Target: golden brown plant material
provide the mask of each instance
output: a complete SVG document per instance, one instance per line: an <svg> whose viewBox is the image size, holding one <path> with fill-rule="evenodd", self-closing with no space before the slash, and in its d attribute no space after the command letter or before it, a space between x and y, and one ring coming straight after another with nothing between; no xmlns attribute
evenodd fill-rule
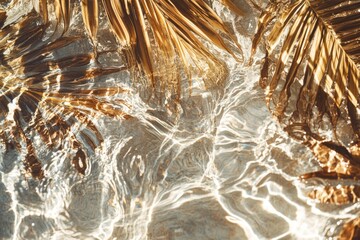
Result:
<svg viewBox="0 0 360 240"><path fill-rule="evenodd" d="M345 186L339 185L337 186L326 186L321 188L315 189L308 194L310 198L319 200L322 203L329 203L341 205L342 204L354 203L358 201L359 201L360 195L360 186Z"/></svg>
<svg viewBox="0 0 360 240"><path fill-rule="evenodd" d="M305 174L299 177L304 180L315 177L337 182L343 179L359 180L360 174L360 156L359 152L360 140L359 98L360 62L360 2L344 0L325 1L319 0L296 0L294 1L270 1L269 6L260 14L258 29L253 40L252 54L254 54L261 39L270 25L270 30L265 40L266 54L262 71L260 84L267 89L266 99L268 105L290 136L300 141L311 149L323 170ZM309 196L322 202L341 204L358 202L359 198L359 185L342 185L337 188L330 185L310 192ZM358 234L358 223L345 225L351 239ZM274 62L274 68L269 67L269 62ZM344 230L341 238L346 235Z"/></svg>
<svg viewBox="0 0 360 240"><path fill-rule="evenodd" d="M118 104L114 104L108 100L107 96L114 96L125 91L121 87L101 86L96 84L99 77L123 70L117 67L107 68L92 64L95 56L91 53L74 53L68 50L67 56L56 57L56 52L80 41L81 37L45 36L48 24L34 11L14 22L0 28L0 139L4 144L7 151L17 150L19 152L25 151L24 163L26 172L36 178L40 179L44 177L45 173L33 142L35 136L39 136L42 142L51 150L58 150L63 149L65 145L70 146L71 163L80 173L84 174L87 166L87 151L94 151L103 139L101 135L93 121L100 115L118 118L127 117L123 112ZM0 25L4 25L5 16L0 13ZM69 15L61 13L65 16Z"/></svg>
<svg viewBox="0 0 360 240"><path fill-rule="evenodd" d="M225 43L224 38L232 43L241 55L241 49L234 37L225 26L223 22L206 1L202 0L101 0L81 0L81 7L85 28L96 46L98 25L99 9L103 9L113 31L119 42L119 48L126 56L129 69L138 69L145 74L150 81L152 87L159 86L174 89L180 94L180 74L182 67L190 79L195 67L196 72L202 72L205 65L211 71L216 71L222 64L204 44L204 41L208 41L231 54L236 58L234 51ZM58 24L63 24L64 31L67 29L70 21L71 11L71 0L54 0L53 3L55 7ZM48 11L51 1L43 0L38 2L40 11L44 19L48 19ZM241 10L231 1L225 0L224 4L237 13L242 14ZM212 80L204 77L206 87L213 86Z"/></svg>
<svg viewBox="0 0 360 240"><path fill-rule="evenodd" d="M345 224L340 234L339 239L341 240L356 239L360 239L360 220L359 218L350 221Z"/></svg>

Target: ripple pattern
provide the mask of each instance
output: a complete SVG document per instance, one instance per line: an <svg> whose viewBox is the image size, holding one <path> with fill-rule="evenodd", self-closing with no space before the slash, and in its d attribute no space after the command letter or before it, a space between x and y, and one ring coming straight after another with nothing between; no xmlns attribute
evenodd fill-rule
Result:
<svg viewBox="0 0 360 240"><path fill-rule="evenodd" d="M258 85L260 61L263 54L260 50L255 57L255 64L249 68L246 62L238 63L228 54L221 51L220 56L227 66L228 75L221 87L203 89L195 84L198 79L194 76L194 87L191 94L185 95L177 105L178 114L166 106L156 105L153 100L146 98L147 93L140 83L132 83L129 72L124 71L100 78L107 84L119 82L132 92L122 97L130 106L131 119L125 120L114 119L108 116L98 117L95 124L105 140L89 155L88 168L84 176L77 173L66 160L68 153L63 148L52 152L42 147L40 139L33 138L34 146L38 148L41 158L50 160L43 165L48 177L40 181L23 175L21 156L14 151L5 153L5 147L0 143L0 239L122 239L177 240L200 239L232 240L245 239L315 239L330 238L338 233L341 224L355 216L359 205L334 206L316 203L306 197L310 185L298 181L298 176L306 172L315 171L318 167L309 150L288 137L274 119L266 106L264 92ZM239 41L244 48L245 60L250 54L251 36L254 32L257 18L254 12L242 17L236 17L216 0L212 6L226 23L232 26ZM102 57L103 64L121 63L121 55L108 53ZM241 0L239 5L250 9L246 2Z"/></svg>

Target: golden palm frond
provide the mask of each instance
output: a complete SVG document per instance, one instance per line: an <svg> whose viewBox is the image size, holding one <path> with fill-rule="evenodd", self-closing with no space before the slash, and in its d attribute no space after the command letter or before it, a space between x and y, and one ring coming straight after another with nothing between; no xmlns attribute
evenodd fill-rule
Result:
<svg viewBox="0 0 360 240"><path fill-rule="evenodd" d="M80 42L83 37L56 37L55 33L50 36L46 35L48 27L39 14L33 11L14 22L0 28L0 121L1 125L0 138L4 143L7 151L14 149L22 152L22 146L26 146L24 161L26 171L34 177L41 179L45 174L32 141L37 133L45 145L54 150L63 148L66 144L70 146L72 156L72 164L80 173L84 173L87 167L86 158L88 151L92 151L102 142L102 137L92 120L100 114L112 117L127 117L119 106L123 102L116 96L125 90L115 86L108 86L98 83L97 79L101 76L117 72L122 69L118 67L106 68L94 64L94 53L74 53L65 49ZM110 102L106 96L115 96L116 101ZM63 50L68 54L55 54ZM4 17L0 22L4 26Z"/></svg>
<svg viewBox="0 0 360 240"><path fill-rule="evenodd" d="M99 11L103 8L113 31L119 42L121 51L125 53L129 68L134 67L141 70L151 81L152 86L159 85L166 85L173 89L180 90L177 62L181 61L189 77L195 65L199 71L203 71L204 63L211 72L223 65L204 44L202 40L209 41L219 48L228 52L236 58L233 50L228 47L224 40L232 41L240 53L240 47L222 21L204 0L104 0L100 1L94 0L82 0L81 5L83 20L88 33L96 48ZM68 28L72 9L70 0L54 0L53 4L58 22L63 24L64 31ZM49 18L48 16L49 0L40 0L39 5L39 10L46 22ZM224 3L239 14L241 10L229 0ZM207 87L213 85L210 79L203 78ZM163 80L158 83L158 79Z"/></svg>
<svg viewBox="0 0 360 240"><path fill-rule="evenodd" d="M295 1L271 1L267 9L263 11L259 19L259 25L253 41L253 55L268 26L272 25L271 29L265 40L266 50L263 67L261 74L260 85L267 88L266 100L273 113L284 126L289 135L305 144L311 149L323 170L302 175L301 179L317 177L335 181L342 179L360 179L360 120L359 110L360 50L360 2L344 0L329 1L317 0L297 0ZM329 185L311 192L310 197L317 199L321 202L342 203L355 202L359 200L359 186L342 186L337 189ZM272 74L268 76L271 69Z"/></svg>
<svg viewBox="0 0 360 240"><path fill-rule="evenodd" d="M2 27L5 22L7 16L6 15L6 11L0 9L0 27Z"/></svg>
<svg viewBox="0 0 360 240"><path fill-rule="evenodd" d="M357 20L359 5L358 1L336 1L330 2L301 0L284 4L272 3L260 18L260 24L253 42L255 48L266 26L280 11L284 13L275 21L274 25L267 38L267 43L268 56L272 54L282 37L282 33L286 34L282 44L271 80L267 82L267 74L265 70L263 75L267 88L267 102L271 107L275 116L286 125L286 130L294 137L304 142L313 150L321 165L327 172L349 175L359 175L359 170L357 160L359 154L358 141L360 135L357 110L358 106L359 92L358 82L360 77L359 63L360 59L359 24L350 24ZM347 147L338 134L337 128L341 119L350 120L352 129L341 128L341 131L349 131L353 141ZM327 124L333 127L333 138L328 139L321 131L320 122L325 125ZM291 100L295 100L295 107L288 106ZM265 60L265 68L268 69L269 58ZM305 63L305 70L301 71L303 67Z"/></svg>
<svg viewBox="0 0 360 240"><path fill-rule="evenodd" d="M339 236L339 240L359 239L360 239L360 218L356 219L355 219L345 224Z"/></svg>
<svg viewBox="0 0 360 240"><path fill-rule="evenodd" d="M352 185L348 186L343 186L339 185L337 186L326 186L322 188L314 189L314 190L310 192L309 196L310 198L319 200L322 203L329 203L341 205L344 204L354 203L360 200L360 186L356 186Z"/></svg>
<svg viewBox="0 0 360 240"><path fill-rule="evenodd" d="M289 27L289 31L284 41L280 52L275 71L269 84L267 101L275 100L274 114L278 117L282 116L286 108L291 95L290 90L294 83L302 63L306 61L306 68L303 80L303 87L299 93L297 105L297 118L306 120L309 113L308 109L314 107L316 103L316 98L322 90L332 103L339 107L345 101L357 108L359 92L358 81L360 75L358 67L360 59L359 46L359 26L353 22L358 15L358 1L335 1L331 3L321 4L322 1L309 1L303 0L285 6L284 12L276 22L267 39L269 55L270 55L278 44L283 32ZM286 74L285 84L278 94L278 99L273 98L274 92L279 85L282 74L285 70L285 66L289 68ZM272 4L261 20L268 22L276 7ZM259 30L263 31L263 23L260 23ZM258 36L253 41L258 42Z"/></svg>

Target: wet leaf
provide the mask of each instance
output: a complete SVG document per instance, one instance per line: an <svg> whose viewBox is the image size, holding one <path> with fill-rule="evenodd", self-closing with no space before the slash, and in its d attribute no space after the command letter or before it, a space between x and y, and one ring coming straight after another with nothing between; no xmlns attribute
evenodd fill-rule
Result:
<svg viewBox="0 0 360 240"><path fill-rule="evenodd" d="M84 174L87 167L87 151L94 151L102 142L103 138L93 121L100 116L107 116L118 119L127 116L120 106L125 104L115 97L116 101L110 101L107 97L114 97L126 91L118 86L96 84L100 77L120 71L124 68L114 67L104 67L92 64L95 58L94 54L88 54L69 52L66 56L55 57L53 53L81 41L80 37L67 37L63 36L48 38L44 37L49 25L35 12L31 12L7 26L0 29L0 34L5 40L0 42L0 122L2 127L0 131L0 138L6 145L6 151L15 149L19 152L25 151L23 160L26 172L35 178L41 179L47 175L33 141L35 136L39 136L42 142L49 150L54 151L62 149L70 143L69 155L73 154L72 163L78 172ZM62 16L67 19L70 14L67 1L59 1ZM22 145L27 146L23 150Z"/></svg>
<svg viewBox="0 0 360 240"><path fill-rule="evenodd" d="M359 112L360 46L359 1L350 1L340 0L332 1L310 0L299 0L295 1L271 1L267 9L262 14L260 18L257 33L253 41L253 54L261 38L265 34L266 29L270 29L265 42L269 56L266 56L260 83L267 86L267 92L266 97L268 105L290 136L300 141L311 149L322 170L317 172L303 174L300 178L304 180L311 178L320 178L335 181L346 179L358 180L360 176L359 159L359 145L360 129ZM359 195L359 186L341 186L337 187L327 186L313 190L308 196L323 203L347 204L357 202ZM341 234L341 239L351 239L358 235L358 223L354 222L344 226L344 230ZM269 67L268 58L275 59L275 71L270 73L270 81L266 81ZM343 127L347 121L350 128ZM345 131L347 136L346 140L340 135L344 136Z"/></svg>
<svg viewBox="0 0 360 240"><path fill-rule="evenodd" d="M203 72L204 63L208 65L209 71L214 71L223 65L205 45L203 40L211 42L221 49L226 51L237 59L243 53L235 38L225 26L223 22L209 5L203 0L164 0L156 1L134 0L130 1L126 0L106 0L98 1L82 0L81 5L83 20L88 33L96 48L99 12L99 4L101 3L113 31L118 40L120 49L125 54L129 69L140 69L151 81L152 87L160 86L172 89L180 96L180 79L179 75L181 68L177 62L179 58L189 77L190 77L195 65L198 72ZM54 4L58 24L62 23L65 31L69 28L71 9L69 0L55 0ZM45 22L47 22L48 16L47 9L51 2L42 0L38 5ZM241 15L244 13L231 1L227 0L222 2L236 13ZM208 87L213 85L211 79L204 78ZM232 50L225 42L224 38L234 46ZM236 55L233 49L239 53Z"/></svg>

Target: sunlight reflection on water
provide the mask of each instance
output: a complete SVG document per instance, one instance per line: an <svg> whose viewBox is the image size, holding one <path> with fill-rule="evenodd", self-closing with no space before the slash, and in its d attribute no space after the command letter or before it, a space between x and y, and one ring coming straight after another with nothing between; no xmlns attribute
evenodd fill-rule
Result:
<svg viewBox="0 0 360 240"><path fill-rule="evenodd" d="M256 64L251 67L236 62L226 55L222 56L230 72L223 89L210 89L182 99L181 105L182 113L177 119L163 108L150 106L134 88L134 95L126 97L135 118L121 122L107 118L99 119L98 125L105 138L103 145L90 158L90 169L84 178L80 176L66 162L66 152L40 152L50 160L46 166L48 179L41 182L25 178L22 172L21 157L14 153L0 154L0 239L7 239L207 239L318 239L335 231L340 218L349 218L354 211L354 207L325 206L309 201L306 196L306 186L297 180L297 175L317 168L309 150L289 139L273 119L266 106L263 91L258 85L259 60L262 55L258 52ZM255 19L252 15L236 19L216 3L215 8L226 21L232 24L248 59L251 38L238 34L246 27L250 37L254 32ZM112 76L108 81L119 81L132 88L127 72Z"/></svg>

